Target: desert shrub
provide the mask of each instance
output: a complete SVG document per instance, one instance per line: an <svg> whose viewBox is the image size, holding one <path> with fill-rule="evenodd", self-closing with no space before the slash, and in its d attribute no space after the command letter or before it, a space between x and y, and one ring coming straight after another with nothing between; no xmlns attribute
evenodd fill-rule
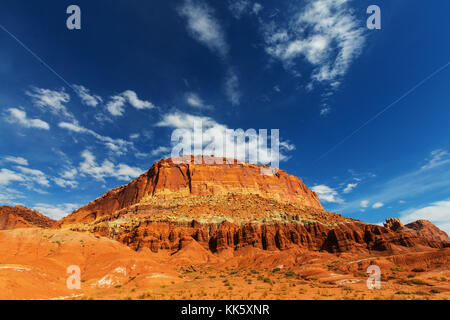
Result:
<svg viewBox="0 0 450 320"><path fill-rule="evenodd" d="M401 294L405 295L409 295L413 293L411 291L407 291L401 290L402 291L397 291L396 294L401 295Z"/></svg>
<svg viewBox="0 0 450 320"><path fill-rule="evenodd" d="M413 279L409 280L412 284L419 285L426 285L428 284L424 281L420 279Z"/></svg>
<svg viewBox="0 0 450 320"><path fill-rule="evenodd" d="M422 268L414 268L413 270L412 268L412 272L418 272L416 273L423 272L426 270Z"/></svg>
<svg viewBox="0 0 450 320"><path fill-rule="evenodd" d="M281 268L277 267L275 267L274 269L273 267L272 273L275 273L281 271Z"/></svg>
<svg viewBox="0 0 450 320"><path fill-rule="evenodd" d="M436 294L441 293L441 290L439 289L434 288L430 290L431 293Z"/></svg>
<svg viewBox="0 0 450 320"><path fill-rule="evenodd" d="M396 271L401 272L405 271L404 268L397 266L392 267L391 268L390 267L391 271Z"/></svg>
<svg viewBox="0 0 450 320"><path fill-rule="evenodd" d="M250 272L253 274L258 274L260 273L256 270L252 269Z"/></svg>
<svg viewBox="0 0 450 320"><path fill-rule="evenodd" d="M265 278L262 280L266 283L272 283L271 279L269 278Z"/></svg>
<svg viewBox="0 0 450 320"><path fill-rule="evenodd" d="M288 271L284 274L288 277L292 277L296 275L293 271Z"/></svg>

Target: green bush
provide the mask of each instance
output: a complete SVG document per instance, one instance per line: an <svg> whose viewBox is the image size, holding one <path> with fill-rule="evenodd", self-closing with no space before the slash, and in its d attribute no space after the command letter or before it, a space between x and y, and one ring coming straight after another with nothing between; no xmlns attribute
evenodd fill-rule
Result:
<svg viewBox="0 0 450 320"><path fill-rule="evenodd" d="M288 277L292 277L296 275L293 271L288 271L284 274Z"/></svg>
<svg viewBox="0 0 450 320"><path fill-rule="evenodd" d="M401 272L405 271L404 268L397 266L393 267L391 267L391 271L396 271Z"/></svg>
<svg viewBox="0 0 450 320"><path fill-rule="evenodd" d="M434 288L430 290L431 293L436 294L441 293L441 290L439 289Z"/></svg>

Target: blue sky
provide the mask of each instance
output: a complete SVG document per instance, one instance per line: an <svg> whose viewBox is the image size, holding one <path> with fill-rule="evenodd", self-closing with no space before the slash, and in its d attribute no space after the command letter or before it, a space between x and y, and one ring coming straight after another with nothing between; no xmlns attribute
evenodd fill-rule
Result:
<svg viewBox="0 0 450 320"><path fill-rule="evenodd" d="M407 222L420 218L430 219L446 231L450 231L450 81L449 2L445 0L354 1L348 0L288 1L217 0L141 1L18 1L0 0L0 181L0 204L22 204L58 218L98 197L111 188L124 184L149 168L156 161L170 153L172 130L189 126L191 120L200 119L211 128L280 129L282 169L303 179L306 184L318 193L326 209L368 222L379 223L388 217L400 217ZM367 7L374 3L381 8L382 30L367 30ZM71 3L81 7L81 30L68 30L66 9Z"/></svg>

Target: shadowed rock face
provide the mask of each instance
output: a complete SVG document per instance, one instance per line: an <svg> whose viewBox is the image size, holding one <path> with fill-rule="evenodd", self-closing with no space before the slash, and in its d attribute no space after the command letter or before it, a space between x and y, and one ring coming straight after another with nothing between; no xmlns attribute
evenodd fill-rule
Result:
<svg viewBox="0 0 450 320"><path fill-rule="evenodd" d="M150 170L128 184L114 189L87 205L75 211L70 215L59 222L58 226L82 222L90 222L136 204L149 197L158 198L167 198L197 196L217 196L230 194L253 195L268 199L273 199L278 201L295 203L318 210L323 210L317 195L306 187L301 180L280 170L275 175L261 175L261 168L267 168L267 166L259 166L242 162L227 164L225 159L221 158L225 164L176 164L170 159L162 160L154 164ZM209 157L205 160L217 160L217 158Z"/></svg>
<svg viewBox="0 0 450 320"><path fill-rule="evenodd" d="M34 210L29 209L25 207L19 206L12 207L6 206L0 206L0 230L7 230L21 228L30 228L32 227L49 228L54 225L56 221L51 219L40 213Z"/></svg>
<svg viewBox="0 0 450 320"><path fill-rule="evenodd" d="M414 234L403 232L395 232L383 227L357 222L344 223L334 226L327 226L321 223L312 223L304 225L289 223L250 224L238 225L226 222L219 224L200 224L194 221L190 223L148 222L112 228L100 224L94 227L93 231L103 236L113 238L129 246L135 250L149 248L154 252L165 250L175 252L181 249L194 240L211 252L219 252L226 249L236 250L248 246L270 251L279 250L283 251L296 247L312 251L324 251L332 253L346 252L373 253L377 252L394 253L412 250L420 250L434 248L441 248L445 246L442 242L425 238Z"/></svg>

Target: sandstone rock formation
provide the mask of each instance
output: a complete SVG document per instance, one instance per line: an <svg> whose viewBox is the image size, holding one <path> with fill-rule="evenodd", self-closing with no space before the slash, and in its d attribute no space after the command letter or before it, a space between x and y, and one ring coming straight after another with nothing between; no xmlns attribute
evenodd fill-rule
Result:
<svg viewBox="0 0 450 320"><path fill-rule="evenodd" d="M434 224L427 220L420 220L404 225L401 222L398 218L391 218L386 220L384 226L394 231L398 231L410 233L426 238L433 241L439 241L450 245L450 239L446 233L435 226Z"/></svg>
<svg viewBox="0 0 450 320"><path fill-rule="evenodd" d="M112 190L58 222L57 227L80 231L88 231L117 240L138 251L147 248L154 252L165 251L176 253L195 242L209 253L218 253L230 249L254 248L270 251L281 251L296 248L319 252L339 253L344 252L377 253L395 253L411 250L427 250L446 246L445 238L435 229L428 227L424 229L417 225L416 229L426 230L426 237L419 231L403 226L398 219L389 219L385 227L371 225L324 210L316 194L308 189L301 180L280 170L275 175L261 175L261 169L266 167L241 162L218 164L195 164L175 163L171 158L155 163L150 170L128 184ZM212 157L207 160L218 160Z"/></svg>
<svg viewBox="0 0 450 320"><path fill-rule="evenodd" d="M150 170L128 184L114 189L87 205L75 211L57 224L61 225L93 221L100 217L110 215L119 210L136 204L147 198L168 198L194 196L218 196L230 194L253 195L268 199L299 204L318 210L323 210L317 195L306 187L301 180L280 169L275 175L261 175L261 166L241 162L229 164L226 159L221 158L224 164L175 164L172 159L162 160L154 164Z"/></svg>
<svg viewBox="0 0 450 320"><path fill-rule="evenodd" d="M51 219L40 213L38 211L32 210L22 206L8 207L10 206L0 206L0 230L5 230L21 228L30 228L34 227L45 228L49 228L54 225L56 221Z"/></svg>

